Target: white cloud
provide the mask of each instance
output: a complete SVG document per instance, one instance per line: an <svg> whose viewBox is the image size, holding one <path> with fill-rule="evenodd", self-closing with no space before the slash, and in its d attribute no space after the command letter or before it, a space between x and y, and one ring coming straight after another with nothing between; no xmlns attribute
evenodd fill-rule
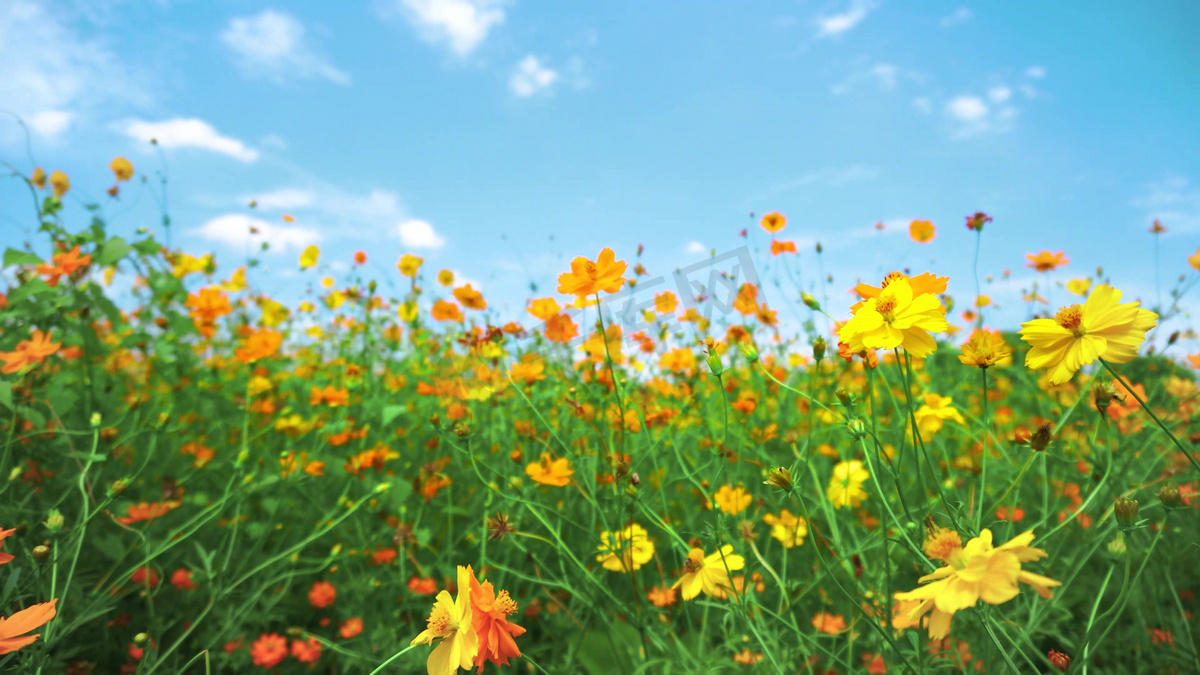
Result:
<svg viewBox="0 0 1200 675"><path fill-rule="evenodd" d="M302 208L311 206L316 202L317 196L315 192L311 190L298 188L282 188L255 195L247 195L240 198L241 202L246 203L252 201L256 201L259 208L266 210L281 210Z"/></svg>
<svg viewBox="0 0 1200 675"><path fill-rule="evenodd" d="M968 7L960 7L950 14L940 20L943 27L948 27L962 23L970 19L974 15Z"/></svg>
<svg viewBox="0 0 1200 675"><path fill-rule="evenodd" d="M818 185L828 187L832 187L873 180L879 176L879 171L875 168L858 165L853 165L848 167L822 170L809 172L790 180L771 185L768 189L769 195L784 192L811 185Z"/></svg>
<svg viewBox="0 0 1200 675"><path fill-rule="evenodd" d="M954 118L962 122L978 122L988 115L989 109L986 103L980 97L964 95L955 98L947 103L947 112Z"/></svg>
<svg viewBox="0 0 1200 675"><path fill-rule="evenodd" d="M243 162L252 162L258 159L259 151L248 147L240 140L219 134L210 124L198 118L175 118L160 122L149 122L142 120L132 120L125 123L122 130L127 135L135 139L148 142L155 139L162 148L197 148L229 156Z"/></svg>
<svg viewBox="0 0 1200 675"><path fill-rule="evenodd" d="M0 107L22 118L36 137L52 141L86 120L94 111L110 115L146 105L150 98L130 69L139 67L135 61L117 58L101 40L88 37L74 25L71 12L55 4L22 0L6 0L0 3L0 64L4 65L0 79ZM0 142L19 141L24 134L6 118L0 118Z"/></svg>
<svg viewBox="0 0 1200 675"><path fill-rule="evenodd" d="M411 219L401 223L397 227L398 235L405 246L415 249L437 249L445 245L445 239L435 231L431 224L423 220Z"/></svg>
<svg viewBox="0 0 1200 675"><path fill-rule="evenodd" d="M835 95L840 95L849 91L854 83L865 80L871 80L875 82L880 90L889 91L895 89L898 81L899 70L895 65L880 62L863 69L853 72L845 81L832 87L831 92Z"/></svg>
<svg viewBox="0 0 1200 675"><path fill-rule="evenodd" d="M1045 67L1036 65L1028 67L1025 71L1026 76L1032 79L1044 79L1047 74L1047 70Z"/></svg>
<svg viewBox="0 0 1200 675"><path fill-rule="evenodd" d="M1143 211L1142 221L1137 224L1139 228L1148 229L1153 220L1157 218L1167 230L1164 236L1170 236L1180 234L1192 234L1200 232L1200 187L1195 186L1186 175L1170 174L1160 180L1150 183L1143 194L1130 202L1132 206ZM1190 254L1191 250L1187 248L1186 253Z"/></svg>
<svg viewBox="0 0 1200 675"><path fill-rule="evenodd" d="M866 0L853 0L850 7L843 13L824 16L817 18L818 37L826 37L839 35L852 29L863 20L864 20L873 8Z"/></svg>
<svg viewBox="0 0 1200 675"><path fill-rule="evenodd" d="M998 86L988 90L988 99L994 103L1003 103L1009 100L1012 96L1012 91L1009 87L1003 86Z"/></svg>
<svg viewBox="0 0 1200 675"><path fill-rule="evenodd" d="M341 85L350 84L350 76L330 63L328 59L306 43L306 30L303 24L290 14L267 8L256 16L233 18L220 36L222 41L234 54L240 67L248 77L268 79L279 85L290 79L322 78Z"/></svg>
<svg viewBox="0 0 1200 675"><path fill-rule="evenodd" d="M27 121L29 127L36 133L50 140L55 139L69 127L74 117L72 113L56 110L46 110L33 114Z"/></svg>
<svg viewBox="0 0 1200 675"><path fill-rule="evenodd" d="M559 80L559 73L543 65L535 55L528 55L520 62L510 80L510 89L517 97L529 97L542 92L549 92L550 88Z"/></svg>
<svg viewBox="0 0 1200 675"><path fill-rule="evenodd" d="M217 242L233 247L258 247L265 242L269 244L273 250L301 249L322 240L320 232L309 227L276 225L261 219L241 214L225 214L212 219L200 227L192 230L191 234L212 242Z"/></svg>
<svg viewBox="0 0 1200 675"><path fill-rule="evenodd" d="M918 97L913 99L912 104L917 111L923 114L929 114L932 110L932 103L927 97Z"/></svg>
<svg viewBox="0 0 1200 675"><path fill-rule="evenodd" d="M692 255L699 254L705 254L709 252L709 249L705 245L698 241L692 240L685 245L685 253Z"/></svg>
<svg viewBox="0 0 1200 675"><path fill-rule="evenodd" d="M481 44L493 28L504 21L505 15L501 2L494 0L386 0L379 6L385 17L399 13L416 29L421 37L428 42L444 44L460 56L467 56Z"/></svg>

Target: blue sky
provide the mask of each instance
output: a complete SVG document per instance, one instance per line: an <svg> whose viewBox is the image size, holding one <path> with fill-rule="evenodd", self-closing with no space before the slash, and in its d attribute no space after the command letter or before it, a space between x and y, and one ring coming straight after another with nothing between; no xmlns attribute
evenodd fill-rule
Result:
<svg viewBox="0 0 1200 675"><path fill-rule="evenodd" d="M68 211L83 225L81 201L100 200L116 234L157 224L157 206L136 182L110 201L108 160L124 154L144 176L167 166L174 245L194 254L212 250L229 270L255 248L247 227L255 224L274 244L251 282L282 299L296 298L320 275L297 270L299 248L315 241L338 273L358 248L370 253L369 273L395 280L395 260L406 251L425 257L427 273L446 267L481 286L499 318L518 318L532 280L547 295L571 258L611 246L628 261L642 242L648 270L657 275L740 245L751 212L783 211L801 255L770 259L766 232L751 229L762 273L783 283L766 287L768 301L786 318L797 295L780 265L820 296L813 243L822 242L832 313L844 316L853 284L903 267L948 275L960 308L972 300L974 235L963 228L964 216L981 209L996 218L984 231L979 274L996 278L983 289L1000 305L989 321L1010 328L1029 314L1020 292L1038 275L1024 267L1024 253L1064 249L1072 263L1040 281L1054 306L1067 303L1066 291L1044 285L1103 272L1130 297L1154 304L1188 268L1186 258L1200 246L1200 92L1197 3L637 2L578 3L470 0L380 0L368 3L152 2L46 3L13 0L0 7L0 107L28 122L33 159L17 124L0 115L0 156L22 171L62 169L73 179ZM0 181L0 245L24 242L34 223L18 181ZM905 226L915 217L936 222L939 237L927 246L909 241ZM1156 287L1151 222L1157 216L1169 230L1159 240L1161 291ZM145 142L153 135L163 147L161 159Z"/></svg>

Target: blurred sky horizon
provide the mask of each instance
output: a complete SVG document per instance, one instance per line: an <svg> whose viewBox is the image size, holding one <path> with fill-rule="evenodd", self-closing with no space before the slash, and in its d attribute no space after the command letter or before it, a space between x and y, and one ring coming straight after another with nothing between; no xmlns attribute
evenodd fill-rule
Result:
<svg viewBox="0 0 1200 675"><path fill-rule="evenodd" d="M1153 308L1182 275L1196 276L1186 260L1200 245L1200 44L1200 4L1183 2L911 3L876 1L685 3L386 0L358 3L192 1L55 3L12 0L0 8L0 157L26 176L35 166L69 173L68 221L75 230L86 226L83 202L100 202L113 235L158 225L159 206L137 178L111 200L111 158L129 157L140 177L167 173L172 246L197 255L212 250L226 275L265 239L273 244L249 279L254 287L293 304L325 274L344 275L357 249L368 252L367 273L397 283L396 260L406 252L424 257L428 289L448 296L432 279L444 267L481 289L501 320L533 321L522 312L526 298L554 294L555 279L578 254L592 258L606 245L632 264L639 243L652 276L746 244L737 234L749 226L766 284L765 295L782 320L797 315L793 277L806 292L828 293L830 314L847 317L851 287L901 268L948 275L957 314L974 300L974 238L963 219L980 209L996 219L984 229L979 268L983 292L997 303L987 322L1009 330L1030 314L1021 292L1037 277L1051 312L1072 296L1052 284L1103 272L1127 296ZM27 189L12 178L0 182L0 247L38 239ZM796 241L799 255L769 256L769 236L748 215L784 212L790 224L776 237ZM1025 254L1043 250L1066 252L1071 264L1047 276L1025 268ZM911 242L906 227L912 219L931 219L939 232L929 245ZM310 242L321 246L323 270L299 272L296 258ZM835 281L822 291L814 248L824 247L821 266ZM1148 233L1155 217L1168 229L1161 236Z"/></svg>

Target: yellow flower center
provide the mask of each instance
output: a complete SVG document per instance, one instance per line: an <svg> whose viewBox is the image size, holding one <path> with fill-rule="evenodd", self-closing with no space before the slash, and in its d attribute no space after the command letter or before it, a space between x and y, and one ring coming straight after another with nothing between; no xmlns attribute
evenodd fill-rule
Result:
<svg viewBox="0 0 1200 675"><path fill-rule="evenodd" d="M507 590L503 590L497 597L493 605L494 609L505 615L514 614L517 610L517 604L510 596Z"/></svg>
<svg viewBox="0 0 1200 675"><path fill-rule="evenodd" d="M1082 321L1082 307L1078 304L1074 304L1060 309L1055 316L1055 321L1062 327L1070 331L1078 336L1083 333L1081 325Z"/></svg>
<svg viewBox="0 0 1200 675"><path fill-rule="evenodd" d="M444 636L450 634L458 629L458 624L444 607L440 605L436 605L433 609L428 619L428 629L435 634L439 636Z"/></svg>
<svg viewBox="0 0 1200 675"><path fill-rule="evenodd" d="M881 295L876 302L876 311L883 315L885 319L890 322L894 317L892 315L896 307L896 300L894 296L890 295Z"/></svg>
<svg viewBox="0 0 1200 675"><path fill-rule="evenodd" d="M685 574L695 573L701 570L704 562L702 553L698 554L690 553L684 564Z"/></svg>

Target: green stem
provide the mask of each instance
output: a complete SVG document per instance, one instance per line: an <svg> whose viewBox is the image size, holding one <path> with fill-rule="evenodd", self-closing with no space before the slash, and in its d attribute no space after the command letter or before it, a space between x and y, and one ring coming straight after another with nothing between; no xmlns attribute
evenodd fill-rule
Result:
<svg viewBox="0 0 1200 675"><path fill-rule="evenodd" d="M1142 398L1140 397L1134 389L1108 362L1101 358L1099 360L1114 378L1121 383L1123 387L1127 390L1154 421L1168 436L1183 455L1187 458L1194 468L1200 471L1200 464L1182 444L1171 431L1158 417Z"/></svg>

